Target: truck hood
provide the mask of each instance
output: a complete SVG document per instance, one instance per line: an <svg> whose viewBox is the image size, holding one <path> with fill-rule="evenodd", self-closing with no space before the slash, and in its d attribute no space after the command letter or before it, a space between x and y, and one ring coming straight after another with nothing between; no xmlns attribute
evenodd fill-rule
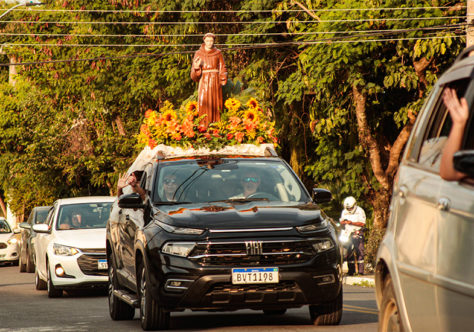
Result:
<svg viewBox="0 0 474 332"><path fill-rule="evenodd" d="M325 217L322 213L317 205L310 203L306 203L295 205L278 205L270 203L263 205L261 201L244 204L230 204L226 203L212 204L207 203L183 205L165 206L160 206L155 211L155 218L163 222L180 227L187 227L209 229L245 228L254 227L273 227L296 226L312 223L321 222Z"/></svg>
<svg viewBox="0 0 474 332"><path fill-rule="evenodd" d="M96 229L88 229L66 230L57 231L56 238L54 242L72 247L86 249L100 249L105 248L106 242L106 228L98 228Z"/></svg>

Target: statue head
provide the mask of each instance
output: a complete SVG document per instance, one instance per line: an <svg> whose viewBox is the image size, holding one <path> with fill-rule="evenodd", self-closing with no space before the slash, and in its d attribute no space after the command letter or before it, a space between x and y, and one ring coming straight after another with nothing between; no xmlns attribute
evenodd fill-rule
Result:
<svg viewBox="0 0 474 332"><path fill-rule="evenodd" d="M210 50L214 47L215 35L212 33L206 33L203 38L205 46L205 49L209 51Z"/></svg>

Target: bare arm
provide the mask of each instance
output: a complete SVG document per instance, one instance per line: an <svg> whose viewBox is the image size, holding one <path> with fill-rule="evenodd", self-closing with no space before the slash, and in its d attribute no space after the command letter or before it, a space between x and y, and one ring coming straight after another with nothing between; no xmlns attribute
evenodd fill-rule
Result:
<svg viewBox="0 0 474 332"><path fill-rule="evenodd" d="M441 159L440 172L440 176L444 179L450 181L459 180L466 176L464 173L459 172L454 169L453 158L454 153L460 149L465 127L468 119L469 114L468 105L466 99L462 98L459 100L454 89L446 88L443 94L443 100L450 114L453 124L443 151Z"/></svg>

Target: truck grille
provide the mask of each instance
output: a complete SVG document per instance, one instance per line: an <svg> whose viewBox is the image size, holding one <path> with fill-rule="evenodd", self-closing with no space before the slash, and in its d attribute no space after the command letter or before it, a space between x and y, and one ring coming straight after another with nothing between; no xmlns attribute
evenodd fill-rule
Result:
<svg viewBox="0 0 474 332"><path fill-rule="evenodd" d="M87 275L98 276L107 276L109 271L105 270L98 270L98 259L106 259L105 249L80 249L83 254L79 257L77 261L80 268L83 273Z"/></svg>
<svg viewBox="0 0 474 332"><path fill-rule="evenodd" d="M245 241L233 242L204 242L198 243L188 258L203 266L255 266L284 265L304 263L313 257L314 253L311 242L306 240L285 240L281 241L252 241L259 242L255 251L255 245L251 246Z"/></svg>

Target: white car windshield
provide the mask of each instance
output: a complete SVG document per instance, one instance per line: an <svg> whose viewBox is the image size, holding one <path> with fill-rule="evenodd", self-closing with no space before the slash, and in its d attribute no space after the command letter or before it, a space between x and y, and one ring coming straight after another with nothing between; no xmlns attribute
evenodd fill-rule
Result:
<svg viewBox="0 0 474 332"><path fill-rule="evenodd" d="M249 200L261 200L273 202L306 202L310 200L300 181L286 164L279 160L247 159L232 159L222 158L220 159L194 160L164 162L160 164L156 181L154 197L154 203L175 202L188 202L192 203L226 201Z"/></svg>
<svg viewBox="0 0 474 332"><path fill-rule="evenodd" d="M105 228L109 216L112 203L108 202L104 203L88 203L64 205L60 207L57 220L56 227L57 230L82 229L101 228Z"/></svg>
<svg viewBox="0 0 474 332"><path fill-rule="evenodd" d="M11 230L8 223L4 220L0 220L0 233L10 233L11 231Z"/></svg>

